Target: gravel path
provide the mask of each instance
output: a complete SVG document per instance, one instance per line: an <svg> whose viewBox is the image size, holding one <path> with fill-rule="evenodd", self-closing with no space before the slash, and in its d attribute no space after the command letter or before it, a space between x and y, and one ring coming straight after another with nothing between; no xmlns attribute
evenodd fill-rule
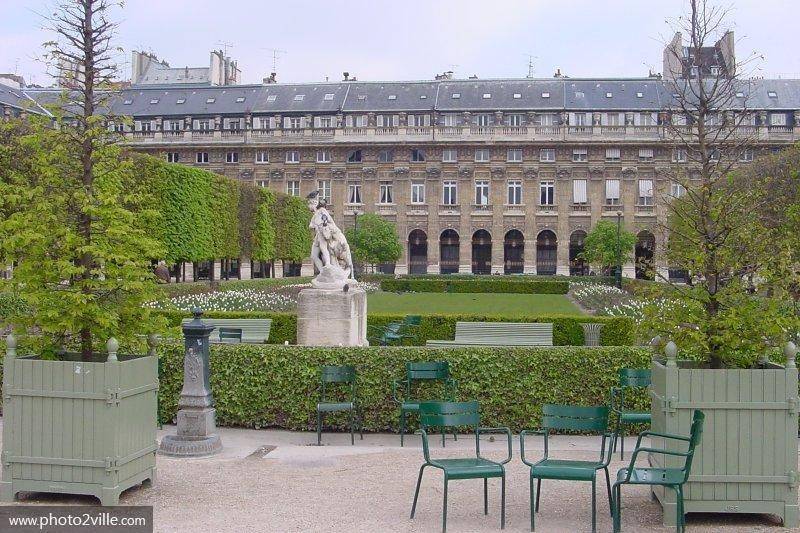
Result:
<svg viewBox="0 0 800 533"><path fill-rule="evenodd" d="M422 458L418 436L409 438L401 449L396 435L367 435L352 448L347 434L323 434L324 447L309 446L315 439L315 434L268 431L225 429L221 431L225 451L216 457L197 459L158 458L158 479L154 488L133 488L122 495L121 505L154 505L156 532L256 532L323 531L338 532L439 531L441 526L442 475L434 469L426 469L415 520L408 519L417 474ZM590 530L590 483L544 481L537 532L573 532ZM482 514L482 485L479 479L450 482L448 528L450 532L499 531L499 480L489 481L489 516ZM520 460L515 441L514 457L507 467L507 531L528 531L528 470ZM661 526L661 511L645 487L629 487L624 490L623 528L627 531L675 531ZM691 531L785 531L776 518L764 515L689 515L687 523ZM551 445L551 456L588 460L596 457L598 440L588 437L556 437ZM444 451L438 438L430 443L433 457L465 456L474 451L474 440L464 435L457 443L449 439ZM28 503L54 503L97 504L93 498L30 493L22 500ZM598 483L598 531L611 531L609 511L603 483ZM488 456L501 458L505 444L499 441L481 443ZM263 457L255 451L265 445L276 447ZM623 464L617 456L611 466L612 476ZM537 456L542 446L531 442L532 455ZM161 435L176 431L167 426Z"/></svg>

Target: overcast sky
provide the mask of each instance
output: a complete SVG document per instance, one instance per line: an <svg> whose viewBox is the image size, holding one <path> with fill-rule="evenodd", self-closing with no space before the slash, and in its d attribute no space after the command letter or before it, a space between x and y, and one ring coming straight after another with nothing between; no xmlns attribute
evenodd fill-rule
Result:
<svg viewBox="0 0 800 533"><path fill-rule="evenodd" d="M521 77L528 75L528 54L533 55L534 77L550 77L557 67L571 77L644 76L650 67L660 73L663 41L673 33L666 21L681 14L687 0L280 0L126 0L124 9L114 12L120 26L116 44L126 50L121 62L121 78L129 78L131 49L150 50L174 66L208 66L209 51L229 43L229 54L240 62L244 82L257 83L272 70L272 49L280 49L277 65L278 79L285 82L339 80L344 70L363 80L400 80L431 79L437 73L452 69L459 78L475 74L482 78ZM724 4L733 6L728 25L737 33L737 54L741 57L755 51L764 56L759 76L800 78L800 55L796 41L800 7L799 0L730 0ZM52 0L0 0L0 72L22 73L28 83L51 84L44 65L36 60L42 44L53 36L43 29L41 17Z"/></svg>

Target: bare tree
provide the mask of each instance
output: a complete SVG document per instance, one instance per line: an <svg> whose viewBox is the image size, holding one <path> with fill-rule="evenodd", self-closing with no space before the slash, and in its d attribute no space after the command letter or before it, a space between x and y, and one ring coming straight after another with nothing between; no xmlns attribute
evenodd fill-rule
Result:
<svg viewBox="0 0 800 533"><path fill-rule="evenodd" d="M757 136L756 117L748 107L748 98L755 82L745 79L745 73L759 57L754 54L735 63L732 52L733 36L726 27L730 9L717 6L706 0L690 0L687 14L674 21L675 36L665 49L665 83L669 101L663 112L666 132L674 142L673 166L667 177L671 186L662 204L668 213L657 229L669 243L667 253L671 267L689 271L692 287L674 286L680 296L692 300L702 308L705 317L691 326L700 334L712 368L722 366L721 339L723 326L720 317L729 301L720 293L732 283L738 283L758 270L759 263L750 259L758 255L748 253L754 244L741 232L743 217L759 207L743 189L732 186L729 177L745 154L751 153ZM726 56L726 47L731 50L727 64L713 63L711 58L719 55ZM688 47L682 43L684 34L688 39Z"/></svg>

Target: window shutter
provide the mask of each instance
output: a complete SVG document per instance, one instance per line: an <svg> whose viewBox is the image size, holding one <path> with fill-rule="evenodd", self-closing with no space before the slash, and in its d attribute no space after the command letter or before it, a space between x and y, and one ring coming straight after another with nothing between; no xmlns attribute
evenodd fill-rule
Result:
<svg viewBox="0 0 800 533"><path fill-rule="evenodd" d="M620 197L620 184L619 180L615 179L606 180L606 199L615 199Z"/></svg>
<svg viewBox="0 0 800 533"><path fill-rule="evenodd" d="M573 203L587 203L587 181L584 179L577 179L573 181Z"/></svg>
<svg viewBox="0 0 800 533"><path fill-rule="evenodd" d="M283 127L284 129L288 129L290 126L290 121L289 117L284 117L283 120Z"/></svg>
<svg viewBox="0 0 800 533"><path fill-rule="evenodd" d="M379 127L384 127L384 115L377 115L376 120L376 126Z"/></svg>
<svg viewBox="0 0 800 533"><path fill-rule="evenodd" d="M425 127L429 127L430 125L430 115L427 114L423 116L424 125Z"/></svg>
<svg viewBox="0 0 800 533"><path fill-rule="evenodd" d="M320 128L321 126L321 117L317 116L315 116L314 119L314 127L316 128Z"/></svg>

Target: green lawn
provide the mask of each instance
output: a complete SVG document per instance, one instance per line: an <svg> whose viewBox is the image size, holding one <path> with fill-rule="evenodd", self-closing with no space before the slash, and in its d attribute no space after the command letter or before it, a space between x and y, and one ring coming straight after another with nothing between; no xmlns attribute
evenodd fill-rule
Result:
<svg viewBox="0 0 800 533"><path fill-rule="evenodd" d="M377 292L368 294L368 313L416 314L473 314L496 315L516 315L523 316L564 314L577 315L582 314L564 295L532 294L457 293L401 293Z"/></svg>

